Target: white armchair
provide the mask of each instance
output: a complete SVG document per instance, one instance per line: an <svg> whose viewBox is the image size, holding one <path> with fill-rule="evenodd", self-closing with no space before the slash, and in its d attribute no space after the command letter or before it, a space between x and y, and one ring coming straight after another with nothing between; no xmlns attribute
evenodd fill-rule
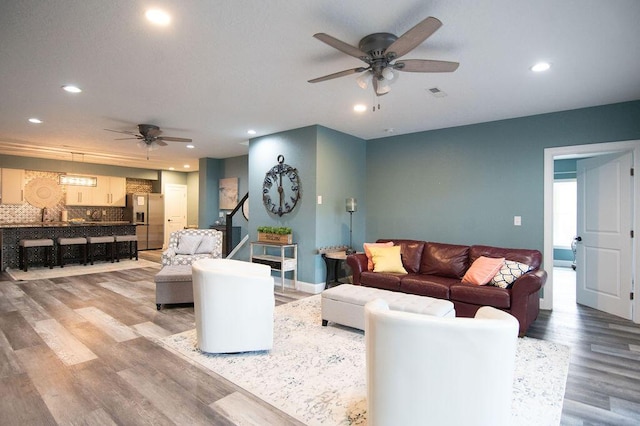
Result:
<svg viewBox="0 0 640 426"><path fill-rule="evenodd" d="M166 250L162 254L161 258L163 266L172 265L190 265L197 260L209 258L222 258L222 232L214 229L185 229L177 231L171 233Z"/></svg>
<svg viewBox="0 0 640 426"><path fill-rule="evenodd" d="M519 322L508 313L489 307L481 307L474 318L453 318L429 316L389 310L387 303L380 298L365 305L365 329L369 426L404 425L510 425L514 368Z"/></svg>
<svg viewBox="0 0 640 426"><path fill-rule="evenodd" d="M192 268L194 306L198 347L202 352L219 353L226 353L265 350L270 350L273 345L273 328L275 299L274 294L274 282L270 266L229 259L202 259L193 263Z"/></svg>

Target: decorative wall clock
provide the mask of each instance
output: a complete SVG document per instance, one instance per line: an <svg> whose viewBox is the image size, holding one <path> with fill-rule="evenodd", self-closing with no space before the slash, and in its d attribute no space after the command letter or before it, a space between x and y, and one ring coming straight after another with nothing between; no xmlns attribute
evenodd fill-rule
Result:
<svg viewBox="0 0 640 426"><path fill-rule="evenodd" d="M291 212L295 207L300 197L300 183L297 169L284 163L284 156L280 154L277 158L278 164L273 167L266 173L263 185L263 202L267 210L272 213L280 216Z"/></svg>

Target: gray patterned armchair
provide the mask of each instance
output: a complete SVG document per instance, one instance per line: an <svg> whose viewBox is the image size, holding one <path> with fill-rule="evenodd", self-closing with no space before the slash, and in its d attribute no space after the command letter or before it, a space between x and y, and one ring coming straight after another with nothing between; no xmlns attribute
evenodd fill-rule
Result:
<svg viewBox="0 0 640 426"><path fill-rule="evenodd" d="M162 253L162 265L190 265L195 261L199 259L212 258L222 258L222 232L212 229L186 229L178 231L171 232L167 250Z"/></svg>

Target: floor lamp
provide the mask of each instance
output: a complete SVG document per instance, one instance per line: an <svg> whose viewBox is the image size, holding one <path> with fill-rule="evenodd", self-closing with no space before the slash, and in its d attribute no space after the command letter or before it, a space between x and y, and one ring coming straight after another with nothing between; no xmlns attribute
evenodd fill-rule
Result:
<svg viewBox="0 0 640 426"><path fill-rule="evenodd" d="M346 211L349 212L350 216L350 236L349 247L347 251L346 249L346 254L352 254L355 252L352 247L352 218L353 212L357 211L357 200L354 198L347 198L346 201Z"/></svg>

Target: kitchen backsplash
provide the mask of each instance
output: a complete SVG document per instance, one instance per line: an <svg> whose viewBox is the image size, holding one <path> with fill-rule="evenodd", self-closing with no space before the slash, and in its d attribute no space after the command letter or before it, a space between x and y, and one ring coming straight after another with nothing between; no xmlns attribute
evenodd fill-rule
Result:
<svg viewBox="0 0 640 426"><path fill-rule="evenodd" d="M62 184L62 195L59 202L54 206L46 209L44 221L61 221L62 210L67 210L68 219L73 219L80 218L88 220L122 221L124 214L124 208L118 207L78 207L74 206L67 208L65 203L66 195L66 186ZM0 223L14 223L35 222L43 220L42 209L31 205L26 202L22 204L0 204ZM140 179L132 179L126 178L126 187L127 193L138 192L143 193L152 192L152 181ZM25 170L25 184L37 177L50 179L57 182L60 173Z"/></svg>

